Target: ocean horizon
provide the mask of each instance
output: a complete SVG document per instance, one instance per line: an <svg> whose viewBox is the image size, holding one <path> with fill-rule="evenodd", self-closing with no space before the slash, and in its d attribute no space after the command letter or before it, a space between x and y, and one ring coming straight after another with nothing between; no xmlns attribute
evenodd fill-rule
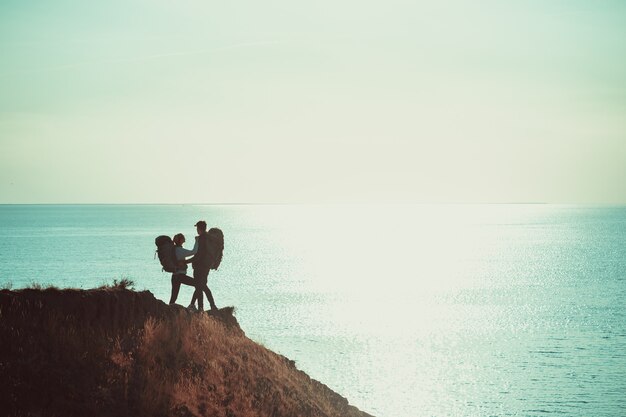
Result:
<svg viewBox="0 0 626 417"><path fill-rule="evenodd" d="M170 274L164 273L155 255L154 237L184 233L189 248L195 234L194 222L202 220L225 231L225 251L221 267L210 273L208 283L219 307L234 306L242 328L250 338L295 361L298 367L345 397L358 408L379 417L410 416L525 416L558 414L572 416L619 416L626 411L626 206L618 206L531 204L218 204L88 204L0 205L0 287L18 289L36 285L91 289L124 278L134 281L136 290L148 290L165 303L170 298ZM183 285L177 303L187 306L193 290Z"/></svg>

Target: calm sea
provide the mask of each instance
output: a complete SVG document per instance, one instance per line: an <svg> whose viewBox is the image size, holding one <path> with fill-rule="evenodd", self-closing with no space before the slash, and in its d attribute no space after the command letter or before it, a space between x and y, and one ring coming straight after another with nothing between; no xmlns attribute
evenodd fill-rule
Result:
<svg viewBox="0 0 626 417"><path fill-rule="evenodd" d="M122 278L133 279L136 289L147 289L166 302L169 296L170 279L154 257L156 235L183 232L192 243L197 219L224 230L226 246L222 267L208 278L218 306L234 305L241 325L250 338L296 361L298 367L348 398L352 404L379 417L422 416L626 416L626 208L537 205L206 206L181 205L155 206L0 206L0 286L17 289L36 283L67 287L90 288ZM188 304L192 289L184 286L178 302Z"/></svg>

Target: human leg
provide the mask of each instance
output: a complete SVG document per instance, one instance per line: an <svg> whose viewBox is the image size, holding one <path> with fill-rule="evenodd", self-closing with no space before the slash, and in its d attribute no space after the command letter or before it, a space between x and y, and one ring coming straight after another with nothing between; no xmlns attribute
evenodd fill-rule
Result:
<svg viewBox="0 0 626 417"><path fill-rule="evenodd" d="M172 288L170 302L169 304L174 304L178 296L181 284L189 285L191 286L195 286L195 282L193 278L188 276L184 274L173 274L171 280L172 284Z"/></svg>
<svg viewBox="0 0 626 417"><path fill-rule="evenodd" d="M202 288L202 290L206 295L210 305L211 310L216 310L218 309L214 301L211 291L206 284Z"/></svg>
<svg viewBox="0 0 626 417"><path fill-rule="evenodd" d="M196 294L196 291L194 291L190 304L188 307L189 308L195 308L195 304L198 298Z"/></svg>
<svg viewBox="0 0 626 417"><path fill-rule="evenodd" d="M207 271L207 277L203 286L202 285L202 290L206 295L210 305L211 310L216 310L218 309L214 301L211 291L208 287L207 283L208 281L208 276L210 271L211 270Z"/></svg>
<svg viewBox="0 0 626 417"><path fill-rule="evenodd" d="M194 269L194 279L196 283L196 289L193 296L192 301L197 298L198 302L198 310L203 311L203 289L206 285L209 271L207 270Z"/></svg>
<svg viewBox="0 0 626 417"><path fill-rule="evenodd" d="M180 288L181 282L177 279L177 275L176 274L172 274L171 281L172 286L170 299L169 304L174 304L177 298Z"/></svg>

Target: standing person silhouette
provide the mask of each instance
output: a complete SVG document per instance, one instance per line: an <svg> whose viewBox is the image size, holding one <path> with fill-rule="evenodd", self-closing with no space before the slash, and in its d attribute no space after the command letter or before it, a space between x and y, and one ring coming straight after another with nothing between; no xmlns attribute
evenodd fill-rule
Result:
<svg viewBox="0 0 626 417"><path fill-rule="evenodd" d="M187 265L185 261L186 257L191 256L196 254L198 247L198 242L197 238L192 250L182 248L185 241L185 236L181 233L179 233L174 236L173 241L175 245L175 254L178 262L176 271L172 275L171 281L172 285L171 296L169 304L171 305L175 303L178 296L181 284L195 286L196 284L194 279L186 275L187 273Z"/></svg>
<svg viewBox="0 0 626 417"><path fill-rule="evenodd" d="M210 268L213 262L209 245L209 236L207 232L207 223L202 220L197 222L195 226L198 234L197 241L198 242L196 255L186 262L192 263L193 271L193 278L195 282L196 289L193 294L191 307L196 298L198 301L198 310L203 312L203 289L206 294L212 310L217 310L212 294L207 284Z"/></svg>

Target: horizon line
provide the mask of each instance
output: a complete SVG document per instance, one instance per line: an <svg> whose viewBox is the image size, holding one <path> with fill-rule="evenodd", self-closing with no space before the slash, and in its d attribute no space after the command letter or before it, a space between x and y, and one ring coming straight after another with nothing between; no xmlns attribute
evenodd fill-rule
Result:
<svg viewBox="0 0 626 417"><path fill-rule="evenodd" d="M395 202L391 201L373 202L345 202L335 201L333 202L185 202L175 203L153 202L148 203L122 202L104 203L106 202L84 203L74 202L52 203L47 202L39 203L0 203L0 206L273 206L300 206L309 205L313 206L354 205L459 205L552 205L575 206L626 206L626 203L594 202L575 203L569 202L460 202Z"/></svg>

